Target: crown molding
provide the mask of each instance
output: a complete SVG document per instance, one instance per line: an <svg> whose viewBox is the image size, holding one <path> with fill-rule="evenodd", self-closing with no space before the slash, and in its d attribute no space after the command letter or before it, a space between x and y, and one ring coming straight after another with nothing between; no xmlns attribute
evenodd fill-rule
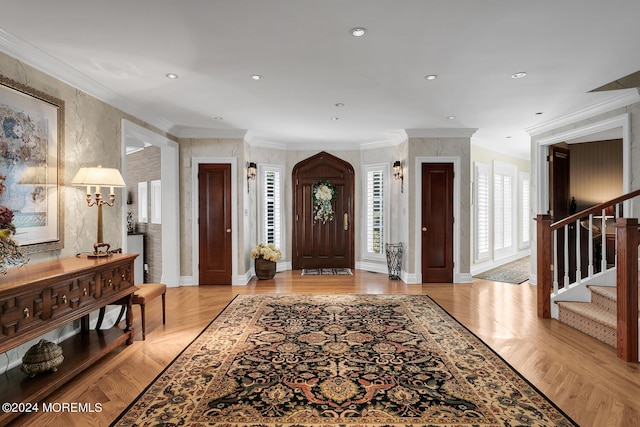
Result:
<svg viewBox="0 0 640 427"><path fill-rule="evenodd" d="M120 95L49 54L33 46L25 41L1 28L0 29L0 50L10 56L41 71L54 78L86 93L165 132L169 133L174 124L163 118L149 115L143 110L129 102Z"/></svg>
<svg viewBox="0 0 640 427"><path fill-rule="evenodd" d="M618 108L625 107L640 102L640 89L637 88L632 90L626 90L622 94L601 102L574 112L540 124L525 128L526 132L533 136L565 126L586 119L614 110Z"/></svg>
<svg viewBox="0 0 640 427"><path fill-rule="evenodd" d="M409 138L469 138L473 136L478 129L476 128L435 128L431 129L406 129L406 132Z"/></svg>
<svg viewBox="0 0 640 427"><path fill-rule="evenodd" d="M180 126L175 126L172 130L173 135L179 138L217 139L244 139L248 132L246 129L222 129L200 128Z"/></svg>

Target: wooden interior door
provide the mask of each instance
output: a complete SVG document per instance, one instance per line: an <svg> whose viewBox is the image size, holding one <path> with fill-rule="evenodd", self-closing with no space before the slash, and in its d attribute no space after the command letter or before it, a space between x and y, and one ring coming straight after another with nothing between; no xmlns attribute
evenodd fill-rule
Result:
<svg viewBox="0 0 640 427"><path fill-rule="evenodd" d="M549 190L550 214L555 222L565 218L570 215L570 153L569 149L557 146L549 146L549 182L550 188ZM557 235L557 245L556 249L558 256L557 268L560 282L564 276L567 268L572 281L575 277L575 258L571 256L568 264L565 268L564 248L565 246L565 233L560 231ZM567 243L571 246L569 254L573 254L575 249L575 224L569 225L569 240Z"/></svg>
<svg viewBox="0 0 640 427"><path fill-rule="evenodd" d="M354 268L354 231L355 227L354 208L354 171L350 164L324 151L297 164L293 169L292 176L294 191L293 211L292 262L293 269L312 268ZM333 204L334 212L334 220L323 223L314 220L314 206L312 194L313 184L320 181L328 181L336 187L337 193Z"/></svg>
<svg viewBox="0 0 640 427"><path fill-rule="evenodd" d="M453 188L454 172L452 163L423 163L422 168L422 219L421 233L422 247L422 283L453 283L453 225L454 221L453 202Z"/></svg>
<svg viewBox="0 0 640 427"><path fill-rule="evenodd" d="M224 284L231 285L232 272L231 195L231 164L200 164L198 171L198 202L199 254L199 284L215 285Z"/></svg>

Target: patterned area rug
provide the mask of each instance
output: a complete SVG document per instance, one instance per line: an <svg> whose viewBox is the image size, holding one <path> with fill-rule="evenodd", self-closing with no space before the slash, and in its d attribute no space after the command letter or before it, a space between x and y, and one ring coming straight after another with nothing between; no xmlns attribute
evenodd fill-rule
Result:
<svg viewBox="0 0 640 427"><path fill-rule="evenodd" d="M347 268L317 268L313 269L303 269L301 275L305 276L306 275L352 275L351 269Z"/></svg>
<svg viewBox="0 0 640 427"><path fill-rule="evenodd" d="M251 295L237 297L112 424L120 426L188 425L193 427L210 425L237 426L477 426L575 426L573 422L486 345L425 295Z"/></svg>
<svg viewBox="0 0 640 427"><path fill-rule="evenodd" d="M530 276L531 266L531 261L529 256L528 256L487 271L473 276L475 278L506 283L516 284L520 284L528 280Z"/></svg>

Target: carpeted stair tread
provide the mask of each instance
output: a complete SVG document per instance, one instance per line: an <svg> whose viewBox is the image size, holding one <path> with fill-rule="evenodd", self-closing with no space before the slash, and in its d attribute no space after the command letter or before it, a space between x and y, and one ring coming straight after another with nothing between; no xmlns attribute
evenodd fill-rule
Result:
<svg viewBox="0 0 640 427"><path fill-rule="evenodd" d="M596 304L585 302L570 302L567 301L563 302L558 302L559 307L580 315L597 322L615 329L617 321L615 314L610 312Z"/></svg>
<svg viewBox="0 0 640 427"><path fill-rule="evenodd" d="M596 286L590 285L589 288L592 294L592 302L596 303L615 314L617 311L617 288L612 286ZM639 295L639 314L640 312L640 293Z"/></svg>
<svg viewBox="0 0 640 427"><path fill-rule="evenodd" d="M615 347L617 331L616 328L616 314L609 311L593 303L583 302L558 302L559 310L559 321L572 327L608 345Z"/></svg>

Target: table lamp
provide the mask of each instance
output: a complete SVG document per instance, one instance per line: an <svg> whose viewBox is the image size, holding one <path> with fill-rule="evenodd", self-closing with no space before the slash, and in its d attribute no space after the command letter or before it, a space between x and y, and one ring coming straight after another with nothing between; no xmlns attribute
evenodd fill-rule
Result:
<svg viewBox="0 0 640 427"><path fill-rule="evenodd" d="M102 209L103 205L113 206L115 199L114 187L125 187L125 183L119 171L114 168L103 168L100 164L96 167L84 167L80 169L72 180L71 184L75 186L86 186L86 200L89 207L96 205L98 209L97 236L97 241L94 245L94 252L88 256L93 257L100 257L109 255L110 244L104 242L103 235L103 226ZM102 198L101 187L110 187L109 201ZM91 187L95 187L95 192L92 200Z"/></svg>

